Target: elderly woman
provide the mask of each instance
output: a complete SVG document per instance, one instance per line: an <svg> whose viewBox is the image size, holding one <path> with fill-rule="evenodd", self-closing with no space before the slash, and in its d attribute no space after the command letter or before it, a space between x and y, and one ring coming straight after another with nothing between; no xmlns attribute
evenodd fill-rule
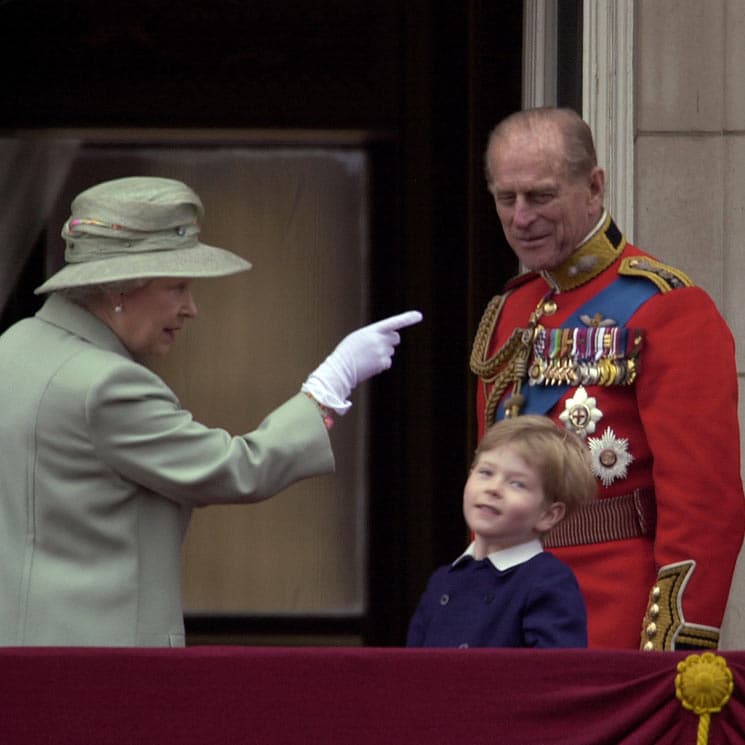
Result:
<svg viewBox="0 0 745 745"><path fill-rule="evenodd" d="M399 328L422 320L415 310L364 328L347 336L302 386L303 390L269 415L254 432L238 436L197 424L159 377L137 361L145 355L166 355L185 322L197 313L190 291L191 279L223 276L249 269L251 265L233 253L199 242L200 199L189 187L171 179L136 177L102 183L78 194L62 233L66 243L66 265L35 291L50 294L37 316L18 322L0 337L0 378L2 385L0 468L0 645L183 646L184 632L180 593L180 546L193 507L206 504L251 502L266 499L299 479L332 471L335 464L327 432L333 412L342 413L350 406L347 397L358 383L390 366Z"/></svg>

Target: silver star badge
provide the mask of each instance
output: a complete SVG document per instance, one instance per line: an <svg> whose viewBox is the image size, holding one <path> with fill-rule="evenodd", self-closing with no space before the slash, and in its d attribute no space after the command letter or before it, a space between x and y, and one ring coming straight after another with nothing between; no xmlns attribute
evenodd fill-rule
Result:
<svg viewBox="0 0 745 745"><path fill-rule="evenodd" d="M612 429L608 426L601 437L590 437L588 441L591 457L591 465L594 475L607 487L616 480L626 478L629 464L635 459L628 451L629 445L628 439L617 437Z"/></svg>

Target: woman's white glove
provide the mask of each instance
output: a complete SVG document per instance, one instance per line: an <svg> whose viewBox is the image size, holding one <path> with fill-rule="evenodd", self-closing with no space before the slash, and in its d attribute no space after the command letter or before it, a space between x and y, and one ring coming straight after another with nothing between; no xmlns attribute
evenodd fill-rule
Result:
<svg viewBox="0 0 745 745"><path fill-rule="evenodd" d="M418 323L424 318L419 311L409 311L377 322L357 330L346 336L320 366L310 375L301 388L303 392L308 393L322 405L342 415L352 406L347 399L353 389L361 382L391 367L394 348L400 341L399 329Z"/></svg>

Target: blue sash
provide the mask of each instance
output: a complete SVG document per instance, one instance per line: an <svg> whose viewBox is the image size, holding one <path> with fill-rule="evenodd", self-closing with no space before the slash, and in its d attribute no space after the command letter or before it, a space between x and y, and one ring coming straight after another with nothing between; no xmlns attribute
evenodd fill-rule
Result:
<svg viewBox="0 0 745 745"><path fill-rule="evenodd" d="M601 292L589 300L563 323L562 328L573 328L586 325L581 321L580 316L585 315L592 317L597 313L601 313L604 318L612 318L617 326L624 326L641 305L659 291L654 283L631 277L619 276L616 280ZM529 386L526 382L521 391L525 401L520 414L547 414L561 398L570 386L566 385L541 385ZM503 401L497 409L496 420L500 420L505 417Z"/></svg>

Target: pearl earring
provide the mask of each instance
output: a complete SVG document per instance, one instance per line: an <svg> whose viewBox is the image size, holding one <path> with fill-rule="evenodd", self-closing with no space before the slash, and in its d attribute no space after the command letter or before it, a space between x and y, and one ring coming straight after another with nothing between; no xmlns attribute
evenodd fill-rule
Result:
<svg viewBox="0 0 745 745"><path fill-rule="evenodd" d="M123 306L120 304L118 304L114 306L114 312L117 313L121 313L123 310Z"/></svg>

